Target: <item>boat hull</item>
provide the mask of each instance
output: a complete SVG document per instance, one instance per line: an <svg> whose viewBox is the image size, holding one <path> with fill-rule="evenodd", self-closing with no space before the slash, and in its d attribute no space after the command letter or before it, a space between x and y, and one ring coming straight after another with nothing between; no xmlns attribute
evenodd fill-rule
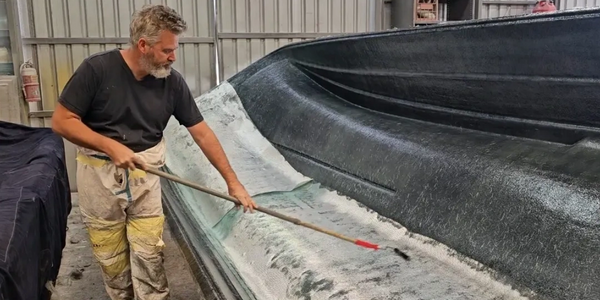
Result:
<svg viewBox="0 0 600 300"><path fill-rule="evenodd" d="M229 80L255 126L283 155L297 171L360 202L376 212L401 224L411 231L434 239L504 274L542 296L552 299L600 299L600 232L599 228L600 189L597 183L600 170L598 137L600 121L600 30L600 10L584 10L443 25L425 28L322 39L284 47L249 66Z"/></svg>

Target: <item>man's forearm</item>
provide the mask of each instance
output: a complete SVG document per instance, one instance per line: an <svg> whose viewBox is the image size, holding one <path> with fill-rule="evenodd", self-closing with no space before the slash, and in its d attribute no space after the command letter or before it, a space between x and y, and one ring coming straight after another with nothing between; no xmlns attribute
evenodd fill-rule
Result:
<svg viewBox="0 0 600 300"><path fill-rule="evenodd" d="M213 166L217 169L228 185L233 184L239 183L238 179L228 160L224 151L219 141L215 134L211 130L204 135L205 136L199 137L194 137L194 139L205 155Z"/></svg>
<svg viewBox="0 0 600 300"><path fill-rule="evenodd" d="M82 147L98 151L106 154L109 150L112 140L93 131L79 120L75 118L71 118L54 123L53 121L52 130L71 142Z"/></svg>

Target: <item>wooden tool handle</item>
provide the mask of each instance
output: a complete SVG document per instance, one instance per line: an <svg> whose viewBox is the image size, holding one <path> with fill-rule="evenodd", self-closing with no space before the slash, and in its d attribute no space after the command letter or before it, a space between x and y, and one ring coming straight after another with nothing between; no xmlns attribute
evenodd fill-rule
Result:
<svg viewBox="0 0 600 300"><path fill-rule="evenodd" d="M146 169L146 172L150 173L181 184L188 186L192 188L212 195L236 203L234 204L242 205L239 200L231 196L214 190L165 172L152 168ZM362 242L362 241L345 236L340 234L317 226L309 223L307 223L295 218L287 216L278 212L258 206L256 210L278 218L286 221L318 231L353 243Z"/></svg>
<svg viewBox="0 0 600 300"><path fill-rule="evenodd" d="M348 237L330 230L325 229L309 223L304 222L298 219L290 217L272 210L258 206L256 210L278 218L289 222L309 228L314 230L355 244L359 246L376 250L388 248L393 250L398 255L402 257L406 260L411 260L408 255L397 248L393 248L388 246L382 246L365 241ZM165 172L151 168L146 170L146 172L153 174L190 187L197 190L204 192L235 203L241 205L240 201L231 196L208 188Z"/></svg>

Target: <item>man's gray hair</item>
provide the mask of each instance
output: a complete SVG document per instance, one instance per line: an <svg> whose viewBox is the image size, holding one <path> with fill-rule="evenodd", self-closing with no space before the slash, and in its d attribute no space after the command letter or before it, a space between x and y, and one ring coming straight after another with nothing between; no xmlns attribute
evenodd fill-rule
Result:
<svg viewBox="0 0 600 300"><path fill-rule="evenodd" d="M162 31L167 30L177 35L182 33L187 30L187 24L179 14L173 9L164 5L147 5L135 13L130 24L130 43L133 47L142 38L147 39L151 45L157 42L159 34Z"/></svg>

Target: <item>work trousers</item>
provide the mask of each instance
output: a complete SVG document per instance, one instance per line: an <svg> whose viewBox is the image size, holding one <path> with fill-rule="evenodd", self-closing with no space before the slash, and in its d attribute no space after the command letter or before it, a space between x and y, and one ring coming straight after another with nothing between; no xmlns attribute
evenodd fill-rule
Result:
<svg viewBox="0 0 600 300"><path fill-rule="evenodd" d="M138 169L133 171L117 168L106 155L84 148L79 148L77 158L77 182L81 215L88 232L94 255L101 268L106 290L112 300L136 299L143 300L161 300L169 298L169 289L164 269L162 251L165 245L162 239L164 219L161 197L160 179L156 175L150 174ZM157 167L164 165L164 140L156 146L136 155L150 166Z"/></svg>

